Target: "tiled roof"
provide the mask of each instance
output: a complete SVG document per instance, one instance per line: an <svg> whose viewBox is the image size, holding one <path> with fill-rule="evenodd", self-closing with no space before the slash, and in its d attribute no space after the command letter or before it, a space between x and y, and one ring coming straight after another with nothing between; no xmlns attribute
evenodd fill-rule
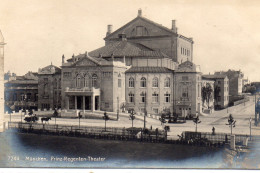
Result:
<svg viewBox="0 0 260 173"><path fill-rule="evenodd" d="M107 45L90 52L89 55L95 57L99 57L101 54L103 58L104 57L111 57L112 53L114 56L115 57L121 57L125 56L132 57L168 57L167 55L160 51L156 51L141 44L134 43L126 41L117 41Z"/></svg>
<svg viewBox="0 0 260 173"><path fill-rule="evenodd" d="M174 71L172 70L171 70L165 67L131 67L130 69L125 72L128 73L171 73Z"/></svg>
<svg viewBox="0 0 260 173"><path fill-rule="evenodd" d="M209 79L223 79L227 76L225 75L202 75L202 78Z"/></svg>

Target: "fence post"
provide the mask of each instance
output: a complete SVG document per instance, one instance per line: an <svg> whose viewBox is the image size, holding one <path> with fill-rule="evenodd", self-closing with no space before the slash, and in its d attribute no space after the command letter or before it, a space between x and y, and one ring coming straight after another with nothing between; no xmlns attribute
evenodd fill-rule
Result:
<svg viewBox="0 0 260 173"><path fill-rule="evenodd" d="M230 148L234 150L235 150L236 145L235 142L235 135L231 135L230 138Z"/></svg>

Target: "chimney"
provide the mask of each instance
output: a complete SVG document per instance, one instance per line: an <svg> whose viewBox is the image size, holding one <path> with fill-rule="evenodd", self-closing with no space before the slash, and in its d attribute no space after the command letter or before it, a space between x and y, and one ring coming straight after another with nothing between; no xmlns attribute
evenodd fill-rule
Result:
<svg viewBox="0 0 260 173"><path fill-rule="evenodd" d="M63 53L62 58L62 63L64 63L65 57Z"/></svg>
<svg viewBox="0 0 260 173"><path fill-rule="evenodd" d="M141 7L138 11L138 17L142 17L142 10Z"/></svg>
<svg viewBox="0 0 260 173"><path fill-rule="evenodd" d="M172 20L172 28L173 32L177 33L176 20Z"/></svg>
<svg viewBox="0 0 260 173"><path fill-rule="evenodd" d="M88 52L86 50L85 54L88 58L89 55Z"/></svg>
<svg viewBox="0 0 260 173"><path fill-rule="evenodd" d="M106 36L112 33L113 25L107 25L107 31Z"/></svg>

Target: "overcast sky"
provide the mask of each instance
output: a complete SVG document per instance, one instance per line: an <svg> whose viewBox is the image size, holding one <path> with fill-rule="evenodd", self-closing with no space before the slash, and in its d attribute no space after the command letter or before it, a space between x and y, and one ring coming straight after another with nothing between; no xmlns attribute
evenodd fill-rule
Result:
<svg viewBox="0 0 260 173"><path fill-rule="evenodd" d="M75 55L96 49L104 45L104 38L106 33L107 25L112 23L114 31L137 16L138 9L141 8L145 17L166 27L171 28L171 20L177 20L178 33L188 37L193 37L194 41L194 63L201 66L202 73L212 73L215 71L233 69L243 71L250 81L260 81L260 75L259 71L260 63L260 1L254 0L235 1L179 0L144 0L140 1L130 0L60 0L0 0L0 28L7 44L5 50L5 73L9 70L20 75L24 74L28 71L38 71L38 69L48 65L52 62L55 65L60 66L63 53L68 60L74 52Z"/></svg>

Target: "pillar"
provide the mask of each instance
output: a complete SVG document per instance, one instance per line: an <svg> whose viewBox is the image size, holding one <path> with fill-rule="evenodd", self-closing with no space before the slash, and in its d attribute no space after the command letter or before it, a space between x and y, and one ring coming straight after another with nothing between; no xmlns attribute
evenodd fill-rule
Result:
<svg viewBox="0 0 260 173"><path fill-rule="evenodd" d="M101 96L99 95L98 110L101 110Z"/></svg>
<svg viewBox="0 0 260 173"><path fill-rule="evenodd" d="M66 109L69 110L69 96L66 96Z"/></svg>
<svg viewBox="0 0 260 173"><path fill-rule="evenodd" d="M83 96L83 113L85 113L85 96Z"/></svg>
<svg viewBox="0 0 260 173"><path fill-rule="evenodd" d="M75 110L77 110L77 96L75 96Z"/></svg>
<svg viewBox="0 0 260 173"><path fill-rule="evenodd" d="M96 95L92 94L91 99L91 108L92 112L95 111L95 96Z"/></svg>

